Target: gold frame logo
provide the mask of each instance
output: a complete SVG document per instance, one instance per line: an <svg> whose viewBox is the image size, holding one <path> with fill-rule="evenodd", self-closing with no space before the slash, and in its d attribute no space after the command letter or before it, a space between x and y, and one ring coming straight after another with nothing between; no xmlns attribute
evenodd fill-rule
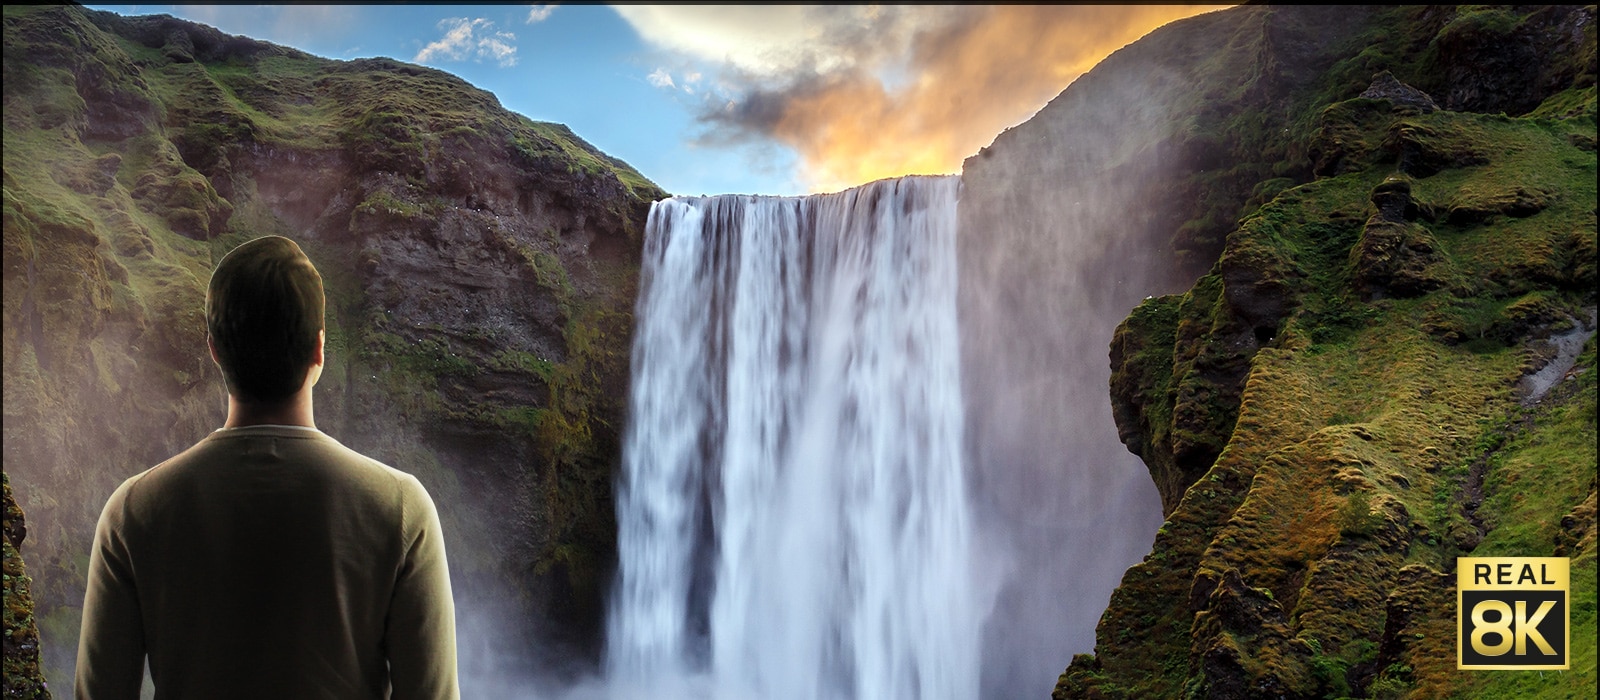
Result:
<svg viewBox="0 0 1600 700"><path fill-rule="evenodd" d="M1570 559L1562 557L1463 557L1457 559L1457 662L1460 670L1568 670L1570 665Z"/></svg>

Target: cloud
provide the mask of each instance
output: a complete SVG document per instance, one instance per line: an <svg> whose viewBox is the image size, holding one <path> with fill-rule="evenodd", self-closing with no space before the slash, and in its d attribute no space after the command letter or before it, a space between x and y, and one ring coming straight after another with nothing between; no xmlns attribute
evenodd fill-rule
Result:
<svg viewBox="0 0 1600 700"><path fill-rule="evenodd" d="M912 8L899 6L696 5L620 5L612 7L649 43L691 58L719 63L747 75L771 78L802 72L828 72L850 67L859 61L905 48L908 33L923 25L945 21L963 14L961 8L942 6Z"/></svg>
<svg viewBox="0 0 1600 700"><path fill-rule="evenodd" d="M470 58L480 61L487 58L494 60L502 67L510 67L516 65L515 35L509 32L495 31L493 21L482 18L449 18L438 22L438 28L445 30L445 35L440 39L426 45L412 60L419 64L435 58L458 61Z"/></svg>
<svg viewBox="0 0 1600 700"><path fill-rule="evenodd" d="M675 87L674 81L669 73L663 68L657 68L647 76L646 80L652 85L659 88L668 88Z"/></svg>
<svg viewBox="0 0 1600 700"><path fill-rule="evenodd" d="M1162 24L1219 6L1078 6L1074 5L964 6L687 7L629 5L615 8L645 40L666 54L703 66L712 76L700 117L704 145L774 141L791 147L801 156L802 177L816 191L828 191L907 173L958 173L962 162L1004 129L1026 120L1076 78L1111 53Z"/></svg>
<svg viewBox="0 0 1600 700"><path fill-rule="evenodd" d="M532 24L540 22L550 17L550 16L558 6L554 4L536 4L531 5L525 23Z"/></svg>

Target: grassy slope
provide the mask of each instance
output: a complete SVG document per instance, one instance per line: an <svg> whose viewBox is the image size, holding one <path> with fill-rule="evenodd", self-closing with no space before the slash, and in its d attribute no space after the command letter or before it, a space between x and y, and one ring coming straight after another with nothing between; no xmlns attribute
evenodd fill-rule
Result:
<svg viewBox="0 0 1600 700"><path fill-rule="evenodd" d="M1557 331L1594 302L1595 198L1593 82L1556 95L1523 120L1476 114L1395 112L1360 99L1332 105L1306 131L1322 141L1348 138L1366 144L1342 173L1284 191L1238 225L1217 269L1186 295L1150 300L1136 311L1118 338L1130 351L1118 374L1139 379L1123 388L1143 395L1148 419L1173 432L1173 410L1227 411L1182 394L1186 357L1240 353L1251 362L1234 426L1222 433L1227 446L1210 470L1182 496L1145 563L1130 569L1100 625L1096 656L1076 658L1056 691L1060 697L1238 697L1264 693L1333 698L1355 692L1463 697L1536 685L1549 697L1593 693L1593 546L1575 560L1574 671L1564 674L1458 674L1453 669L1453 598L1430 572L1445 573L1475 539L1461 507L1470 464L1487 459L1492 465L1480 514L1492 528L1475 553L1550 554L1556 523L1592 494L1595 469L1592 369L1567 404L1550 409L1507 448L1484 457L1517 407L1512 386L1530 362L1529 337ZM1408 242L1432 252L1412 260L1363 238L1373 190L1394 174L1402 159L1436 158L1444 168L1426 176L1401 176L1431 221L1412 216ZM1224 280L1230 264L1291 292L1292 306L1251 357L1230 294L1250 305L1251 288ZM1364 281L1408 278L1427 291L1404 298L1374 298ZM1538 478L1514 477L1536 462L1544 463Z"/></svg>

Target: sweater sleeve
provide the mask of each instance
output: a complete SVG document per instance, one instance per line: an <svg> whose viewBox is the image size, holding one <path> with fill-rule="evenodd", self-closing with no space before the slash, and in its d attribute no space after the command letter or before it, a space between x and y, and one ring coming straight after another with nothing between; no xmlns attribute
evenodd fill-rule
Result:
<svg viewBox="0 0 1600 700"><path fill-rule="evenodd" d="M385 634L385 646L388 652L393 700L434 699L459 700L454 607L440 521L433 501L419 481L408 475L402 481L404 518L410 538L409 550L401 567L390 606Z"/></svg>
<svg viewBox="0 0 1600 700"><path fill-rule="evenodd" d="M108 500L98 521L90 557L76 665L75 695L79 700L132 699L139 697L143 675L146 649L141 614L125 539L124 505L132 479L117 489Z"/></svg>

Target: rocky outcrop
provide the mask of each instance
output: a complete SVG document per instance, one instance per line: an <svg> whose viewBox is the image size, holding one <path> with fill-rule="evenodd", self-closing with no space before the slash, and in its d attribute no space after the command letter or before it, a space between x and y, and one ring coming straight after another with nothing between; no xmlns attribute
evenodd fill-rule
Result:
<svg viewBox="0 0 1600 700"><path fill-rule="evenodd" d="M1387 297L1412 298L1442 288L1453 276L1447 259L1442 255L1436 240L1427 227L1414 221L1418 208L1411 196L1411 182L1405 177L1390 177L1373 190L1371 201L1377 210L1367 221L1357 244L1351 253L1355 289L1367 300Z"/></svg>
<svg viewBox="0 0 1600 700"><path fill-rule="evenodd" d="M48 700L52 697L40 666L40 645L31 592L31 580L20 552L27 532L24 514L13 498L9 475L0 473L4 489L3 555L4 589L3 659L5 697L26 700Z"/></svg>
<svg viewBox="0 0 1600 700"><path fill-rule="evenodd" d="M1442 24L1432 38L1435 65L1428 66L1429 84L1415 83L1440 99L1440 105L1449 110L1517 115L1535 110L1550 96L1568 89L1582 89L1595 86L1595 8L1576 5L1528 5L1520 6L1485 6L1452 12L1442 8L1432 10Z"/></svg>
<svg viewBox="0 0 1600 700"><path fill-rule="evenodd" d="M628 166L599 152L562 125L533 122L504 110L493 96L443 72L386 59L332 61L167 17L125 17L70 6L7 8L5 19L5 466L32 497L30 545L39 619L62 621L45 638L52 679L68 672L75 647L72 610L82 602L82 566L99 506L118 482L187 446L221 423L222 385L204 350L203 288L215 259L250 237L275 233L296 239L320 267L328 290L328 364L316 394L318 426L349 446L418 476L440 504L465 634L492 621L524 658L595 659L614 538L610 488L623 416L640 239L649 203L665 194Z"/></svg>
<svg viewBox="0 0 1600 700"><path fill-rule="evenodd" d="M1363 99L1386 100L1396 107L1407 107L1416 109L1424 113L1437 111L1438 107L1432 98L1422 91L1401 82L1388 71L1383 71L1374 77L1373 83L1358 96Z"/></svg>

